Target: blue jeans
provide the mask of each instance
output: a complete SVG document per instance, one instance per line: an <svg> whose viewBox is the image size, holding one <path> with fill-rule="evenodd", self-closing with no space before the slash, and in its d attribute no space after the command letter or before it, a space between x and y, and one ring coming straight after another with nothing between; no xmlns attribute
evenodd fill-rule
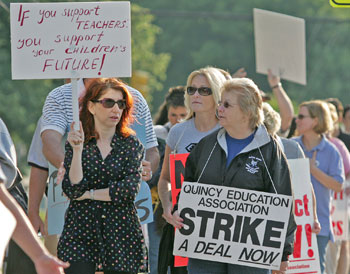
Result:
<svg viewBox="0 0 350 274"><path fill-rule="evenodd" d="M161 238L161 234L157 230L155 221L148 223L149 248L149 258L150 274L157 274L158 272L158 264L159 246Z"/></svg>
<svg viewBox="0 0 350 274"><path fill-rule="evenodd" d="M321 270L321 274L323 274L324 273L325 265L326 249L329 241L329 237L327 236L316 236L317 238L318 250L319 254L320 266Z"/></svg>
<svg viewBox="0 0 350 274"><path fill-rule="evenodd" d="M190 258L187 269L188 269L188 274L230 274L270 274L271 270L257 268L246 266L232 264L222 263L211 261Z"/></svg>

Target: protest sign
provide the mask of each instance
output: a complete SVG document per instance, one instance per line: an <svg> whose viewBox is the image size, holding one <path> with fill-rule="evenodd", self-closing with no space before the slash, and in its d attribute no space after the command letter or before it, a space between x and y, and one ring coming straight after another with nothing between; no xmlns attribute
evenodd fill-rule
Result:
<svg viewBox="0 0 350 274"><path fill-rule="evenodd" d="M137 211L141 224L146 224L152 222L153 222L153 215L152 198L150 189L148 185L145 181L142 181L141 184L139 192L135 200L135 204ZM146 143L146 130L145 119L140 119L136 120L136 118L134 122L131 126L131 127L136 133L136 135L140 141L145 147Z"/></svg>
<svg viewBox="0 0 350 274"><path fill-rule="evenodd" d="M170 171L171 192L172 198L172 204L175 205L177 201L177 197L179 193L181 190L182 184L184 180L185 166L187 158L189 154L190 153L177 154L173 153L169 155ZM174 266L177 267L187 266L188 262L188 258L183 257L179 256L175 256L174 259Z"/></svg>
<svg viewBox="0 0 350 274"><path fill-rule="evenodd" d="M12 79L42 79L65 78L78 78L83 77L87 78L108 77L131 77L131 34L130 3L122 1L114 2L32 3L11 3L11 41Z"/></svg>
<svg viewBox="0 0 350 274"><path fill-rule="evenodd" d="M269 269L279 269L282 256L292 201L292 197L288 196L222 186L184 182L182 188L179 203L179 212L184 224L183 229L176 230L173 254L177 255L206 260Z"/></svg>
<svg viewBox="0 0 350 274"><path fill-rule="evenodd" d="M16 224L16 219L3 203L0 200L0 214L2 222L6 225L4 225L0 226L0 270L2 265L4 254L5 254L5 250L8 245L8 243L15 228Z"/></svg>
<svg viewBox="0 0 350 274"><path fill-rule="evenodd" d="M294 252L289 258L289 263L287 273L291 274L302 273L321 273L320 268L319 258L316 235L311 231L314 221L312 192L311 187L311 179L310 174L309 159L296 159L288 161L291 173L294 201L294 213L297 226L294 245Z"/></svg>
<svg viewBox="0 0 350 274"><path fill-rule="evenodd" d="M57 169L49 163L49 171L48 202L48 234L50 235L61 234L64 224L64 217L70 201L63 193L62 184L57 184ZM142 180L139 192L135 200L135 204L137 211L139 217L142 224L146 224L152 222L153 218L152 199L150 190L148 184ZM140 119L134 122L131 126L135 132L140 141L144 144L146 143L145 121L144 119ZM66 136L64 136L62 144L62 148L64 151L64 145L66 140Z"/></svg>
<svg viewBox="0 0 350 274"><path fill-rule="evenodd" d="M182 184L184 180L185 166L187 158L189 154L190 153L176 154L172 153L169 155L170 167L170 178L171 186L172 202L174 206L177 202L177 198L178 194L181 190Z"/></svg>
<svg viewBox="0 0 350 274"><path fill-rule="evenodd" d="M332 223L334 235L335 240L339 240L343 241L348 240L348 229L349 231L348 224L349 217L348 214L348 197L345 192L345 188L340 192L334 192L333 195L331 214ZM349 185L349 181L345 181L344 183L345 185Z"/></svg>
<svg viewBox="0 0 350 274"><path fill-rule="evenodd" d="M256 68L257 72L267 74L268 69L271 69L274 74L279 76L283 79L306 85L306 64L305 29L305 23L304 19L264 10L258 9L254 9L254 36L255 40Z"/></svg>

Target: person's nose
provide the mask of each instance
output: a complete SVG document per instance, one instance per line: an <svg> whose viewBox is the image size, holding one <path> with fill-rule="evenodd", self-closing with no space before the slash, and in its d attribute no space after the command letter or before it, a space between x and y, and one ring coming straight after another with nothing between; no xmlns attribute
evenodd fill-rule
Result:
<svg viewBox="0 0 350 274"><path fill-rule="evenodd" d="M219 104L217 108L219 113L221 112L221 114L224 110L225 109L223 105L221 104Z"/></svg>
<svg viewBox="0 0 350 274"><path fill-rule="evenodd" d="M198 88L195 93L192 95L197 98L201 96L200 95L198 91Z"/></svg>

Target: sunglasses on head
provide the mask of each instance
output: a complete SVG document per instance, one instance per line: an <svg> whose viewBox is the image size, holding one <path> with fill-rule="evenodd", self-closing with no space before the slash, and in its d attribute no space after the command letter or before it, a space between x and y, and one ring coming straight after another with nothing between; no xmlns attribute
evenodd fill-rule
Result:
<svg viewBox="0 0 350 274"><path fill-rule="evenodd" d="M189 86L188 88L187 86L187 94L190 95L194 95L197 90L199 94L203 96L208 96L212 94L212 89L208 87L202 87L198 88Z"/></svg>
<svg viewBox="0 0 350 274"><path fill-rule="evenodd" d="M104 108L113 108L116 103L118 107L120 109L125 109L126 107L126 101L121 99L116 101L110 98L105 98L101 100L92 100L92 102L99 103L101 103Z"/></svg>
<svg viewBox="0 0 350 274"><path fill-rule="evenodd" d="M309 117L311 116L307 116L302 114L298 114L297 119L301 120L305 118Z"/></svg>

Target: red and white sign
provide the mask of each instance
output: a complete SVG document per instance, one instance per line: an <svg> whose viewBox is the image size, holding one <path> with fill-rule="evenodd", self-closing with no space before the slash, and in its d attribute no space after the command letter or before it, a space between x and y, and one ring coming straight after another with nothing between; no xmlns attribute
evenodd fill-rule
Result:
<svg viewBox="0 0 350 274"><path fill-rule="evenodd" d="M131 77L131 34L130 3L125 1L116 2L38 3L11 3L11 37L12 79L42 79L65 78L77 78L84 77L88 78L107 77Z"/></svg>
<svg viewBox="0 0 350 274"><path fill-rule="evenodd" d="M334 236L335 240L348 240L348 217L349 219L348 212L348 197L345 193L345 189L344 189L340 192L335 192L333 195L331 214ZM348 185L348 182L343 182Z"/></svg>
<svg viewBox="0 0 350 274"><path fill-rule="evenodd" d="M319 258L317 245L316 234L311 232L314 220L313 215L313 209L310 172L309 163L309 159L296 159L294 160L288 160L292 177L292 183L294 195L294 209L295 219L297 226L294 245L294 253L289 258L289 263L287 273L291 274L298 273L321 273L320 270Z"/></svg>
<svg viewBox="0 0 350 274"><path fill-rule="evenodd" d="M179 154L173 154L173 153L169 155L170 173L171 190L172 196L172 201L173 205L175 205L177 201L177 197L179 193L181 190L182 184L184 180L185 164L189 153ZM188 258L179 256L174 256L174 266L177 267L187 266L188 262Z"/></svg>

